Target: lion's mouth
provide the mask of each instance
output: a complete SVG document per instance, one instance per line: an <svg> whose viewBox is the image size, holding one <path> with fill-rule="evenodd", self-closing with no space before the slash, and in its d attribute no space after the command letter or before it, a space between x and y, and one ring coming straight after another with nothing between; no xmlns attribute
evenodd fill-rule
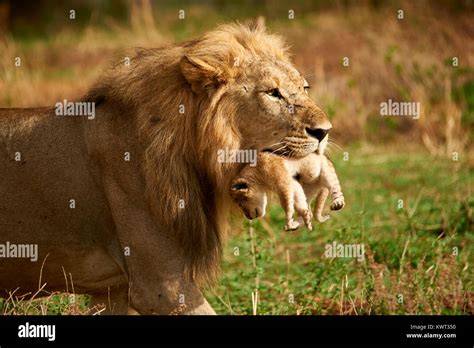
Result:
<svg viewBox="0 0 474 348"><path fill-rule="evenodd" d="M320 142L307 137L302 137L288 136L283 139L278 145L264 149L263 152L270 152L281 155L289 157L304 157L319 150Z"/></svg>
<svg viewBox="0 0 474 348"><path fill-rule="evenodd" d="M288 157L303 157L308 155L317 151L319 146L319 142L307 142L309 143L300 144L296 144L288 143L288 146L287 144L289 150Z"/></svg>

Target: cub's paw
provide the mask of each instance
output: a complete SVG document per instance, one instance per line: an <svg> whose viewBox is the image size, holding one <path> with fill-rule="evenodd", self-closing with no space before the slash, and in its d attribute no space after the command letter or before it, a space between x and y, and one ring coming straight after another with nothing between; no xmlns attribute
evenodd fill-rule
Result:
<svg viewBox="0 0 474 348"><path fill-rule="evenodd" d="M290 222L289 220L285 226L285 231L292 231L296 230L300 227L300 223L298 221L292 220Z"/></svg>
<svg viewBox="0 0 474 348"><path fill-rule="evenodd" d="M317 218L316 219L319 223L323 223L329 219L330 219L330 216L328 215L319 215L315 217Z"/></svg>
<svg viewBox="0 0 474 348"><path fill-rule="evenodd" d="M341 210L345 205L345 203L344 198L336 198L332 203L330 207L331 210Z"/></svg>

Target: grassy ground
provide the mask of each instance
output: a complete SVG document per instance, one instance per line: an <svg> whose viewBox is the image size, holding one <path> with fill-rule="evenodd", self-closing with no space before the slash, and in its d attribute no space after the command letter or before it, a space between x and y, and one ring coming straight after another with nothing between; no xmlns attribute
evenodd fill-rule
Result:
<svg viewBox="0 0 474 348"><path fill-rule="evenodd" d="M287 8L256 9L255 15L265 15L270 31L282 34L292 47L295 63L312 85L311 96L330 115L334 128L333 133L341 144L391 143L386 147L352 145L334 153L333 158L342 183L347 205L342 212L333 213L329 221L309 231L283 232L284 218L282 209L276 204L270 207L266 218L251 224L240 218L235 219L233 235L226 245L223 272L219 284L207 291L207 297L219 314L278 314L451 313L474 313L473 264L474 203L470 181L473 176L474 160L469 149L474 133L474 47L472 38L473 24L469 13L450 14L435 7L426 7L423 2L400 2L407 15L402 22L395 16L398 6L369 10L363 6L355 6L349 10L297 11L297 20L288 21ZM165 43L196 37L221 22L244 18L228 9L186 6L186 21L178 21L174 10L167 14L160 9L156 9L155 22L147 9L132 12L129 25L124 26L113 21L95 22L92 17L88 26L79 28L74 21L67 21L67 26L42 37L0 36L0 107L28 107L52 105L58 101L75 99L84 94L117 50L132 46L155 47ZM7 301L0 300L0 314L75 314L96 312L85 309L89 298L78 295L73 303L68 296L53 294L46 299L26 301L13 297ZM380 117L380 103L389 99L420 102L422 112L419 120ZM325 246L334 242L365 245L365 260L324 258ZM340 64L343 57L351 58L349 67ZM459 66L452 66L452 57L459 57ZM458 151L459 161L451 160L452 153ZM14 65L16 57L21 58L21 66ZM343 160L345 150L349 156L348 162Z"/></svg>
<svg viewBox="0 0 474 348"><path fill-rule="evenodd" d="M433 158L422 152L402 151L363 147L353 147L348 150L350 160L344 161L342 152L335 153L333 158L342 183L347 205L343 211L334 213L329 221L315 226L312 231L283 232L284 218L283 210L277 205L272 206L267 217L260 221L235 228L236 234L227 245L225 253L226 258L222 280L214 290L209 292L211 303L221 314L405 314L474 314L474 300L472 270L473 259L474 201L470 182L473 176L473 162L463 158L456 162L450 159ZM325 258L325 245L335 242L349 244L364 243L366 260L360 262L355 259ZM256 304L252 299L254 290L258 288L258 300ZM404 208L399 207L402 199Z"/></svg>
<svg viewBox="0 0 474 348"><path fill-rule="evenodd" d="M207 291L207 298L219 314L470 314L474 314L473 254L474 250L474 199L472 195L472 181L474 170L474 158L461 157L457 162L450 158L432 157L425 152L414 147L406 149L352 146L335 152L332 157L341 181L346 201L344 210L334 213L329 221L315 225L312 232L305 229L293 232L283 232L284 212L278 204L270 205L265 218L251 223L241 217L235 217L233 233L225 248L225 259L221 280L214 288ZM0 314L77 314L96 313L97 309L87 310L88 297L78 295L73 302L68 296L54 294L45 299L24 302L14 297L6 301L0 300ZM365 259L361 262L354 258L325 258L325 244L339 243L364 245ZM252 293L258 290L257 301L252 301ZM344 160L345 151L349 160Z"/></svg>

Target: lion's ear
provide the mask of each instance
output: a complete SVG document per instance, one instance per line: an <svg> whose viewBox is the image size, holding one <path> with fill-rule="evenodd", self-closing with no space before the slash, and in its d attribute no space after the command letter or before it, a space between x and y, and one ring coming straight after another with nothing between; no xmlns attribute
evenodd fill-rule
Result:
<svg viewBox="0 0 474 348"><path fill-rule="evenodd" d="M180 64L180 68L183 75L191 86L192 90L196 93L213 88L217 88L219 84L225 83L225 80L222 71L218 68L212 66L201 59L191 57L186 55L182 57Z"/></svg>
<svg viewBox="0 0 474 348"><path fill-rule="evenodd" d="M263 32L266 30L265 19L265 17L261 16L259 16L255 19L250 21L249 23L249 27L252 31Z"/></svg>

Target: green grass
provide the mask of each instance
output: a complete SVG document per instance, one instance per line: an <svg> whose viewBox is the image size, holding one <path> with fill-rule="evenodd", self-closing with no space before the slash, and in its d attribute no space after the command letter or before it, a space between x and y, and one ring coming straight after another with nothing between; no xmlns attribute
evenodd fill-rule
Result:
<svg viewBox="0 0 474 348"><path fill-rule="evenodd" d="M381 148L353 146L336 153L331 157L336 167L346 200L346 207L341 212L331 212L331 219L323 224L316 224L311 232L304 228L294 232L284 232L284 210L274 201L268 209L265 219L251 222L239 217L234 222L233 236L226 244L222 276L218 284L206 292L206 297L219 314L269 314L473 314L474 290L473 286L472 257L474 246L474 203L470 183L474 169L473 160L461 156L459 161L455 162L448 158L434 158L415 148ZM80 296L72 303L67 296L53 294L47 298L30 301L0 300L0 314L79 314L92 313L87 310L88 296ZM365 259L361 263L353 258L326 258L324 254L325 246L334 242L352 244L364 243ZM252 294L258 288L257 306L252 306ZM349 161L343 161L343 151L349 152ZM399 208L399 200L403 200L403 208Z"/></svg>
<svg viewBox="0 0 474 348"><path fill-rule="evenodd" d="M429 156L421 147L409 146L408 141L426 136L439 148L468 148L470 143L461 141L448 144L449 130L455 140L474 136L474 88L471 52L464 43L471 42L463 5L456 5L452 16L441 16L422 7L413 10L402 26L391 14L399 5L379 6L376 12L366 6L334 5L312 0L251 4L247 0L203 2L165 0L155 7L155 33L126 23L129 15L125 7L105 2L91 18L89 9L77 7L78 19L72 22L64 16L64 10L43 9L37 22L27 23L0 47L3 54L0 63L0 101L3 106L20 106L53 105L58 100L76 98L86 91L111 58L113 51L129 46L159 46L166 42L193 38L220 23L264 16L270 31L282 34L291 46L297 65L313 86L313 96L330 116L335 130L344 129L340 136L346 142L361 139L399 143L389 148L349 147L350 161L342 161L342 151L334 154L333 159L343 187L347 205L343 211L334 213L328 222L315 225L313 232L305 229L289 233L283 231L284 217L282 208L275 202L268 210L266 220L250 223L242 218L236 219L233 236L226 245L222 276L218 284L205 293L218 314L252 314L252 292L258 287L259 300L255 309L258 314L335 314L473 313L473 201L470 185L474 164L462 155L459 162ZM54 295L33 301L0 300L0 313L23 314L85 313L88 297L80 295L75 303L70 303L67 296ZM408 132L404 119L380 118L378 104L387 97L419 101L424 105L429 121L412 123L412 132ZM341 243L364 243L367 258L364 262L343 258L329 259L324 257L325 245L334 241ZM450 52L460 52L460 66L453 69ZM15 56L21 56L25 70L20 70L12 66ZM351 57L351 67L341 69L341 56ZM178 9L186 9L186 20L178 20ZM289 8L296 10L295 20L288 20ZM378 30L380 22L387 26L388 30ZM400 199L404 201L402 209L396 208ZM459 255L453 256L453 247L458 247ZM339 38L335 44L331 38L335 35ZM141 23L139 12L134 20ZM447 98L450 94L455 108Z"/></svg>
<svg viewBox="0 0 474 348"><path fill-rule="evenodd" d="M42 297L31 300L24 300L23 297L18 297L13 293L10 298L4 299L0 298L0 314L7 315L71 315L94 314L100 310L100 308L89 308L90 297L86 295L77 295L57 293L53 293L46 297Z"/></svg>
<svg viewBox="0 0 474 348"><path fill-rule="evenodd" d="M235 234L226 245L223 275L219 285L207 292L210 302L219 314L253 314L252 293L258 287L259 299L256 310L258 314L462 314L473 312L472 254L473 250L474 206L470 185L474 167L465 158L455 162L450 159L433 158L423 152L392 149L359 148L350 147L348 161L343 161L342 150L332 156L341 182L347 205L342 212L331 212L331 219L323 224L316 224L311 231L304 229L293 232L283 232L284 220L283 210L275 203L269 208L264 221L237 223L234 229ZM363 262L346 258L329 259L324 256L325 245L334 242L352 244L363 242L366 256ZM403 200L403 208L399 209L399 200ZM252 238L256 251L252 253Z"/></svg>

